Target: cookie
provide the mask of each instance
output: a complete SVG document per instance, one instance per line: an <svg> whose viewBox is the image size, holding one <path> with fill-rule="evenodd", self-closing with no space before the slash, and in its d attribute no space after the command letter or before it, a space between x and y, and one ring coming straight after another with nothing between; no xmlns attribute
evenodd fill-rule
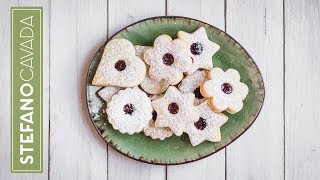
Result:
<svg viewBox="0 0 320 180"><path fill-rule="evenodd" d="M164 127L155 127L155 121L157 117L157 114L154 110L152 114L153 115L151 120L149 122L148 127L146 127L143 131L146 136L149 136L153 139L158 139L163 140L168 137L170 137L174 134L173 133L170 128ZM164 95L154 95L150 97L148 97L152 100L158 99L159 98L163 96Z"/></svg>
<svg viewBox="0 0 320 180"><path fill-rule="evenodd" d="M147 50L151 48L151 46L147 46L135 45L135 47L134 45L135 49L136 53L135 51L136 56L137 56L145 62L145 64L149 65L151 63L147 61L147 63L144 58L144 54L146 51Z"/></svg>
<svg viewBox="0 0 320 180"><path fill-rule="evenodd" d="M185 77L181 82L179 85L179 90L183 93L194 93L195 95L195 99L194 104L197 105L198 105L206 99L202 96L200 91L200 87L207 79L207 71L203 70L197 70L192 74L185 76Z"/></svg>
<svg viewBox="0 0 320 180"><path fill-rule="evenodd" d="M144 62L140 58L135 55L135 49L132 43L125 39L114 39L108 42L104 50L101 60L99 64L92 82L93 85L102 86L108 86L131 87L138 86L143 80L145 76L146 72L146 68Z"/></svg>
<svg viewBox="0 0 320 180"><path fill-rule="evenodd" d="M112 97L111 101L107 104L107 108L108 120L112 125L114 129L118 130L122 133L127 133L131 135L135 133L141 132L148 124L150 119L152 119L152 112L153 110L151 105L151 101L146 94L137 87L133 88L128 88L124 90L120 90L117 94Z"/></svg>
<svg viewBox="0 0 320 180"><path fill-rule="evenodd" d="M150 94L160 94L162 93L168 88L169 84L164 80L157 81L149 77L148 73L146 75L143 81L141 82L140 87L146 92ZM136 56L141 57L147 65L146 64L147 70L147 72L148 72L150 62L146 62L144 58L143 58L145 51L151 48L150 46L140 46L136 45L135 47L136 51Z"/></svg>
<svg viewBox="0 0 320 180"><path fill-rule="evenodd" d="M192 33L191 34L183 31L178 31L178 38L184 40L187 44L188 48L189 56L191 56L193 62L192 67L188 70L187 74L191 74L197 70L198 69L204 69L209 70L213 68L212 57L220 48L221 47L217 44L209 40L204 27L200 27L199 29Z"/></svg>
<svg viewBox="0 0 320 180"><path fill-rule="evenodd" d="M197 108L193 105L194 99L194 94L190 93L182 94L177 88L173 86L169 86L164 96L161 98L152 101L152 106L156 112L157 116L155 124L155 127L168 127L172 130L174 134L178 136L182 135L186 128L187 124L192 122L196 122L199 118L199 113Z"/></svg>
<svg viewBox="0 0 320 180"><path fill-rule="evenodd" d="M221 141L221 138L220 127L227 122L228 118L227 116L221 113L217 113L212 111L210 107L208 106L207 101L205 101L198 106L197 107L200 113L200 117L197 122L191 123L187 126L186 131L189 137L190 141L193 146L195 146L205 141L206 140L213 142L217 142Z"/></svg>
<svg viewBox="0 0 320 180"><path fill-rule="evenodd" d="M181 81L183 77L183 73L189 70L192 64L188 51L187 44L183 40L179 39L172 40L171 36L165 35L161 35L155 39L154 43L154 47L150 48L145 52L144 57L145 61L150 63L149 76L156 81L165 80L168 84L172 85L176 85Z"/></svg>
<svg viewBox="0 0 320 180"><path fill-rule="evenodd" d="M109 86L105 87L102 89L98 91L98 95L105 101L108 103L109 102L110 102L113 95L117 94L120 89L120 88L112 86Z"/></svg>
<svg viewBox="0 0 320 180"><path fill-rule="evenodd" d="M240 76L237 70L229 69L225 72L219 68L212 68L209 73L209 79L212 79L207 81L202 85L200 89L203 96L209 98L209 104L212 109L216 112L221 112L225 110L230 113L233 114L238 112L242 109L243 105L243 101L248 93L248 88L246 84L240 82Z"/></svg>

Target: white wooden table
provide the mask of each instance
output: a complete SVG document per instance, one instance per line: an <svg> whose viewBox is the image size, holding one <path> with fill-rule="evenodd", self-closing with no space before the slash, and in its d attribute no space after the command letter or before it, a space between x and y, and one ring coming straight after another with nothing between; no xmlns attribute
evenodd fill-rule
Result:
<svg viewBox="0 0 320 180"><path fill-rule="evenodd" d="M235 180L259 179L315 180L320 178L320 31L320 0L310 0L305 2L300 0L180 0L14 0L0 0L0 120L0 180L16 179L33 180L47 179L58 180L64 179L73 180L90 179L129 180L200 179L221 179ZM121 155L107 146L95 131L90 121L86 110L84 89L85 77L89 62L93 54L106 38L128 24L148 17L165 15L175 15L191 17L207 22L225 31L239 41L250 53L262 72L266 88L266 97L262 111L254 124L243 136L223 150L205 159L188 164L175 166L158 166L141 163ZM44 172L40 174L10 174L10 22L10 6L43 6L44 10L44 127Z"/></svg>

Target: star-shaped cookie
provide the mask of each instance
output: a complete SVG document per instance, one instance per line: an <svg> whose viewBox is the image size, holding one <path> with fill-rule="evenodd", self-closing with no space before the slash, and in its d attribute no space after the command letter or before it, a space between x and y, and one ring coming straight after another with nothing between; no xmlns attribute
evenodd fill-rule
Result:
<svg viewBox="0 0 320 180"><path fill-rule="evenodd" d="M220 128L223 124L227 122L228 118L227 116L221 113L217 113L213 112L209 106L208 107L207 101L205 101L198 106L197 107L200 113L200 117L197 122L188 124L186 131L189 137L190 141L193 146L195 146L205 141L206 140L213 142L217 142L221 140L221 137Z"/></svg>
<svg viewBox="0 0 320 180"><path fill-rule="evenodd" d="M156 112L157 116L155 124L156 127L169 127L175 135L180 136L186 130L186 126L190 123L196 122L199 118L199 113L197 108L193 105L195 94L191 93L182 94L176 87L170 86L163 97L156 100L152 101L152 106Z"/></svg>
<svg viewBox="0 0 320 180"><path fill-rule="evenodd" d="M206 31L204 27L200 27L199 29L192 33L191 34L183 31L178 31L178 39L181 39L188 43L187 44L189 49L189 55L191 56L192 60L193 63L191 67L187 72L187 74L191 74L197 70L198 69L204 69L208 70L212 68L213 68L212 57L220 48L221 47L217 44L209 40L207 36Z"/></svg>

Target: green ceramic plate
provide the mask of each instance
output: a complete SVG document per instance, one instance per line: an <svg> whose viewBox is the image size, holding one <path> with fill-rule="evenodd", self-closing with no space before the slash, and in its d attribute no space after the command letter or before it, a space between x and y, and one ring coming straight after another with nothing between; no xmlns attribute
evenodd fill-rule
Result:
<svg viewBox="0 0 320 180"><path fill-rule="evenodd" d="M202 26L206 29L209 39L219 44L221 48L212 58L214 66L219 67L225 70L232 68L238 70L241 76L241 81L248 85L249 89L249 93L244 102L243 108L240 112L233 115L226 113L229 118L228 122L221 127L222 139L219 143L205 142L195 147L191 146L187 135L185 134L179 137L173 136L162 141L158 140L154 140L146 136L142 133L138 133L133 135L122 134L118 131L113 129L111 125L108 123L107 116L104 111L106 104L97 96L97 92L101 87L92 86L91 82L103 52L104 46L108 41L98 50L93 58L88 71L86 85L88 110L93 123L102 138L112 147L119 152L134 159L148 163L157 164L180 164L195 161L211 155L220 150L232 142L245 132L255 120L261 109L264 99L264 83L260 71L250 56L242 46L231 37L216 27L200 21L183 17L156 17L143 20L135 23L121 30L109 39L118 38L123 38L127 39L136 45L152 45L155 38L162 34L167 34L176 39L177 31L182 30L188 32L192 32Z"/></svg>

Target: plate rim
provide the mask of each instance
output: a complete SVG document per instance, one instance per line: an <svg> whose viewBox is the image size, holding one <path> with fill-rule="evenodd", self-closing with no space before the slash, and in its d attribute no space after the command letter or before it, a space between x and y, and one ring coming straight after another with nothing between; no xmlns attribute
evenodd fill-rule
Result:
<svg viewBox="0 0 320 180"><path fill-rule="evenodd" d="M99 135L104 141L107 145L111 147L116 151L125 156L131 159L141 162L154 165L176 165L185 164L201 160L214 154L225 148L235 141L241 136L253 125L260 113L264 104L265 96L265 86L263 77L261 72L254 60L246 49L236 40L232 36L213 25L210 24L197 19L183 16L154 16L137 21L126 26L116 32L111 36L107 38L97 50L92 58L90 58L90 62L87 70L86 77L84 85L85 85L85 91L86 97L85 97L88 114L92 124ZM232 40L247 54L249 59L251 59L257 70L257 71L261 78L262 85L263 86L259 88L262 90L262 98L261 105L257 113L251 123L238 135L234 138L228 143L213 152L197 158L192 160L187 160L182 162L170 163L165 163L149 161L142 159L136 158L125 153L118 149L111 143L106 140L102 135L97 127L94 123L94 121L90 115L88 100L88 86L87 84L91 66L93 61L105 45L117 35L121 32L134 25L146 21L150 20L163 19L174 19L176 18L184 19L188 20L197 21L213 28L214 28Z"/></svg>

